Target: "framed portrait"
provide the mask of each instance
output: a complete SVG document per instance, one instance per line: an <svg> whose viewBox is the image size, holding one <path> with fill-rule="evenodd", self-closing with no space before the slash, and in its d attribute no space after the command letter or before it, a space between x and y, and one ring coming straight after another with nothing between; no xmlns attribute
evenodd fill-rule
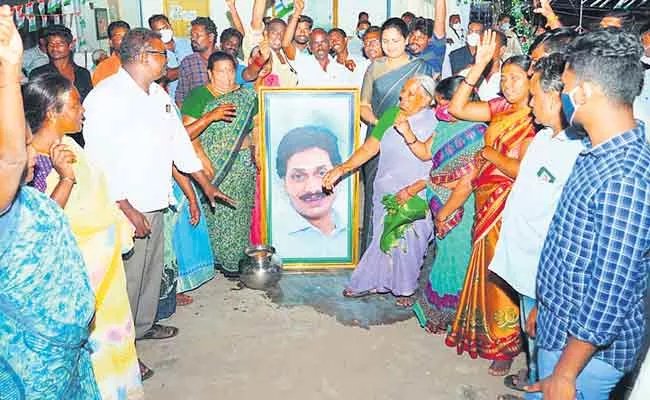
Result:
<svg viewBox="0 0 650 400"><path fill-rule="evenodd" d="M359 221L358 174L354 174L342 180L330 194L322 189L322 178L331 169L349 158L359 145L359 89L328 88L316 89L305 88L295 89L263 88L260 94L260 112L262 204L262 232L265 242L275 247L278 255L282 258L286 269L313 269L354 268L358 262L359 245L358 241Z"/></svg>
<svg viewBox="0 0 650 400"><path fill-rule="evenodd" d="M108 39L108 26L110 22L107 8L95 8L94 11L96 31L98 40L104 39Z"/></svg>

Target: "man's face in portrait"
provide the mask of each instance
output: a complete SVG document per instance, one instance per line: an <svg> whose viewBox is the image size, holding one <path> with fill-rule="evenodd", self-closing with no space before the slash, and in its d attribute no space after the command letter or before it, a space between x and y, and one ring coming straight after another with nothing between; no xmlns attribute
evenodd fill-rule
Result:
<svg viewBox="0 0 650 400"><path fill-rule="evenodd" d="M334 194L325 195L322 188L322 180L324 175L333 168L329 153L325 150L317 147L313 147L294 154L287 159L286 174L284 181L285 188L293 208L304 218L311 222L328 217L331 213L335 198Z"/></svg>

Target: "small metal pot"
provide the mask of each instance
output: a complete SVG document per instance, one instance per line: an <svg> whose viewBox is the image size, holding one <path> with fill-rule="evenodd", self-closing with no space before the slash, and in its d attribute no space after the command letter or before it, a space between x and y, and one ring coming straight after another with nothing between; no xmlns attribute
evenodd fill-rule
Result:
<svg viewBox="0 0 650 400"><path fill-rule="evenodd" d="M240 281L247 287L253 289L264 290L276 286L281 277L282 271L282 259L275 254L275 250L272 246L264 245L258 245L256 246L248 247L244 252L246 256L240 260L239 264L240 276Z"/></svg>

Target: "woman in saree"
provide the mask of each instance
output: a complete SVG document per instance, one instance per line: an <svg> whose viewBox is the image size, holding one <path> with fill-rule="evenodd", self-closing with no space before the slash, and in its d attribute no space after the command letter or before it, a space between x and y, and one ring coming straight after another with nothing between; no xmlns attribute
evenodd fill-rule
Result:
<svg viewBox="0 0 650 400"><path fill-rule="evenodd" d="M329 171L323 178L323 188L331 190L341 177L359 168L381 151L381 156L373 193L373 237L352 276L351 281L343 292L345 297L357 297L377 293L391 293L398 298L396 303L401 306L412 306L410 297L415 292L421 266L433 233L433 222L422 214L410 224L403 224L401 229L391 229L394 218L390 216L395 208L395 194L407 185L427 175L429 165L415 156L396 129L394 125L407 120L416 138L424 142L430 135L437 122L431 107L435 89L435 81L429 76L417 75L406 82L402 88L399 105L386 110L363 145L347 160ZM419 202L426 202L416 193L408 204L413 207Z"/></svg>
<svg viewBox="0 0 650 400"><path fill-rule="evenodd" d="M368 125L368 132L372 132L372 128L378 123L380 117L389 109L398 105L401 89L409 79L416 75L432 76L433 71L429 65L420 58L411 59L406 51L409 29L406 23L400 18L390 18L381 26L381 45L385 56L376 59L368 68L365 74L361 91L360 105L360 115L364 123ZM372 210L373 186L378 166L378 158L376 157L363 164L362 175L364 187L364 226L361 243L362 251L366 249L374 231L372 224Z"/></svg>
<svg viewBox="0 0 650 400"><path fill-rule="evenodd" d="M95 299L83 258L64 213L59 206L43 194L23 184L32 180L36 154L31 147L32 134L24 120L20 87L22 52L22 44L8 6L0 6L0 102L4 105L0 109L0 226L0 363L0 385L2 397L7 399L80 400L101 400L93 372L88 342L89 328L94 313Z"/></svg>
<svg viewBox="0 0 650 400"><path fill-rule="evenodd" d="M120 399L125 393L130 400L143 398L141 373L135 348L135 330L128 298L122 254L127 253L133 246L132 237L135 230L110 198L104 176L89 162L81 148L66 134L81 131L83 110L78 93L71 83L58 74L44 74L28 82L22 90L26 117L34 134L32 145L37 154L32 187L48 195L64 210L82 254L95 296L95 317L91 326L89 342L92 349L92 361L94 373L103 399ZM143 375L152 374L146 367L142 366Z"/></svg>
<svg viewBox="0 0 650 400"><path fill-rule="evenodd" d="M489 369L491 375L501 376L507 374L514 358L521 350L518 303L512 289L495 275L487 270L493 256L501 225L501 217L506 201L518 172L520 161L535 133L529 102L529 80L527 72L531 61L527 56L514 56L504 62L502 67L501 86L502 97L486 102L470 102L470 96L483 71L489 63L496 48L495 32L486 31L476 52L476 62L451 100L449 111L454 117L462 120L490 122L484 137L485 147L480 151L478 175L473 184L475 200L475 219L472 238L472 250L454 322L446 340L447 345L457 348L459 354L466 350L472 358L479 356L493 361Z"/></svg>
<svg viewBox="0 0 650 400"><path fill-rule="evenodd" d="M250 134L253 128L253 120L257 112L257 97L253 88L243 88L235 83L236 62L232 56L223 52L214 52L208 60L208 69L209 83L205 86L194 89L186 99L181 110L183 121L196 149L197 153L213 183L224 190L230 191L237 202L236 208L218 204L213 213L206 213L210 239L216 262L225 275L235 275L239 272L238 264L249 241L251 222L251 213L254 205L256 170L254 141Z"/></svg>
<svg viewBox="0 0 650 400"><path fill-rule="evenodd" d="M484 144L483 138L486 128L485 124L458 120L449 114L448 109L450 100L463 81L463 77L450 77L439 82L435 91L437 125L433 134L424 142L418 141L407 122L397 126L407 143L414 143L408 147L419 159L433 162L428 178L420 179L402 189L397 195L398 202L403 205L416 193L420 192L426 188L428 208L435 223L436 243L436 253L428 280L423 280L427 283L417 294L414 310L421 324L429 333L445 334L455 315L471 251L471 231L474 220L474 198L472 191L471 180L476 177L475 157Z"/></svg>

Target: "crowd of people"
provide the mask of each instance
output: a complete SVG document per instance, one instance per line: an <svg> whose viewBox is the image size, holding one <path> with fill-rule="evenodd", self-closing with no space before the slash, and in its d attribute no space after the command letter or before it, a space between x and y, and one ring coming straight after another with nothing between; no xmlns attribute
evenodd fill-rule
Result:
<svg viewBox="0 0 650 400"><path fill-rule="evenodd" d="M650 148L645 125L650 119L650 23L633 23L624 12L611 12L589 31L563 26L547 0L536 11L546 22L524 55L512 16L501 15L492 27L474 19L464 27L458 14L448 15L444 1L436 1L434 20L407 14L374 25L363 11L352 36L339 28L321 29L304 12L305 0L296 0L289 21L266 17L266 0L255 0L250 23L241 21L235 0L226 0L233 24L220 32L210 17L198 16L191 24L189 38L175 37L168 17L159 13L148 18L148 28L133 28L123 21L113 21L108 28L110 54L92 54L97 64L92 73L73 62L74 41L71 31L63 25L48 26L31 45L18 34L8 6L0 7L0 270L0 397L10 399L143 399L143 382L154 374L137 356L137 341L173 338L180 329L159 323L193 300L188 293L220 274L236 277L244 248L262 241L258 97L261 87L358 87L365 140L349 159L339 160L321 177L324 196L357 170L363 177L362 257L342 295L352 299L390 292L396 299L396 307L411 307L425 331L459 353L492 361L488 371L526 398L606 400L620 379L640 367L647 350L647 282L650 269ZM510 375L513 359L525 351L528 368ZM647 393L649 365L631 396ZM420 273L429 252L434 252L429 277Z"/></svg>

